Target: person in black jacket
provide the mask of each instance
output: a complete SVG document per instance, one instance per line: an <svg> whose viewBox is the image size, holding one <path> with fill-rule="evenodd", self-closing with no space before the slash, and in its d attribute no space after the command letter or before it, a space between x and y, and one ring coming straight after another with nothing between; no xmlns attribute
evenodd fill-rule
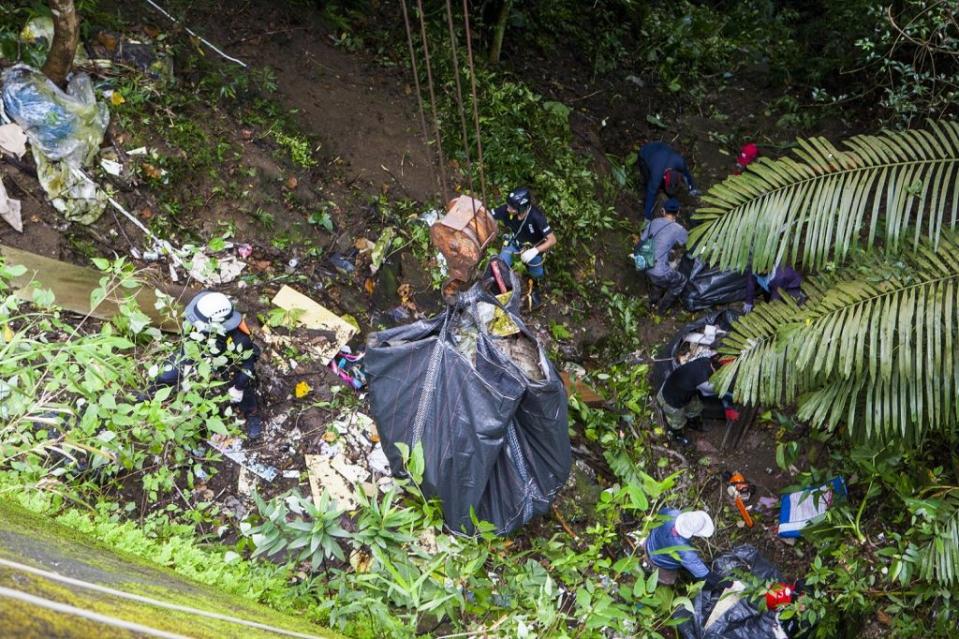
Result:
<svg viewBox="0 0 959 639"><path fill-rule="evenodd" d="M504 223L509 232L499 257L507 266L511 266L514 256L518 255L525 265L532 282L531 301L533 310L542 304L540 285L545 276L543 261L543 255L556 244L557 238L543 212L532 203L532 197L528 188L520 187L509 193L506 204L494 209L492 214L495 219Z"/></svg>
<svg viewBox="0 0 959 639"><path fill-rule="evenodd" d="M212 291L203 291L195 296L186 307L184 314L190 331L188 338L200 342L200 347L210 359L217 361L216 370L222 377L230 382L227 392L230 400L246 420L247 437L254 439L262 434L262 420L258 414L258 404L255 388L255 366L260 354L260 349L252 340L249 329L226 295ZM156 376L152 386L178 386L180 379L194 363L185 357L183 351L167 360Z"/></svg>
<svg viewBox="0 0 959 639"><path fill-rule="evenodd" d="M662 410L671 435L677 441L683 445L691 444L685 432L686 426L696 429L700 428L701 421L700 417L703 409L702 395L715 396L716 394L709 380L712 375L722 364L717 354L709 357L700 357L679 366L668 374L657 396L657 400ZM729 395L723 398L727 420L738 420L738 413L729 401Z"/></svg>

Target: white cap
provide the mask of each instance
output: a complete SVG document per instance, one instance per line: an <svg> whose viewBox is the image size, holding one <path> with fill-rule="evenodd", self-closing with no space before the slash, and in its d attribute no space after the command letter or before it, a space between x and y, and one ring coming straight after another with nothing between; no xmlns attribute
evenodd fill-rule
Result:
<svg viewBox="0 0 959 639"><path fill-rule="evenodd" d="M197 329L205 332L217 325L228 331L237 327L242 319L227 296L221 293L212 291L203 291L195 296L187 306L184 313L187 320Z"/></svg>
<svg viewBox="0 0 959 639"><path fill-rule="evenodd" d="M678 534L686 539L695 536L706 538L710 537L715 532L714 524L709 514L701 510L685 512L677 516L675 523L675 529Z"/></svg>

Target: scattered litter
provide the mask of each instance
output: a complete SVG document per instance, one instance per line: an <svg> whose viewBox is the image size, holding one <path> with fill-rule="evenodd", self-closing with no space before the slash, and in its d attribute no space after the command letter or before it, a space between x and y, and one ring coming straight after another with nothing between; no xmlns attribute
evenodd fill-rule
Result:
<svg viewBox="0 0 959 639"><path fill-rule="evenodd" d="M383 450L381 445L378 442L367 457L369 468L373 473L381 475L389 475L391 471L388 458Z"/></svg>
<svg viewBox="0 0 959 639"><path fill-rule="evenodd" d="M296 469L292 469L283 472L282 474L283 478L288 479L298 479L300 475L300 471Z"/></svg>
<svg viewBox="0 0 959 639"><path fill-rule="evenodd" d="M300 324L306 328L332 334L332 339L327 339L325 346L321 345L315 345L319 348L321 362L326 365L358 331L357 328L308 297L289 287L284 285L274 297L272 302L275 306L291 312L299 312L297 319Z"/></svg>
<svg viewBox="0 0 959 639"><path fill-rule="evenodd" d="M366 375L361 362L363 354L355 355L351 353L348 346L342 349L329 363L328 368L342 380L356 390L363 388L367 383Z"/></svg>
<svg viewBox="0 0 959 639"><path fill-rule="evenodd" d="M0 126L0 150L15 156L20 160L25 153L27 137L20 125L16 123L11 123Z"/></svg>
<svg viewBox="0 0 959 639"><path fill-rule="evenodd" d="M33 147L49 159L55 161L64 160L77 167L87 164L97 152L109 122L109 112L105 104L97 103L89 75L81 73L74 74L69 81L66 93L62 91L40 71L23 64L17 64L2 73L2 97L6 115L23 128Z"/></svg>
<svg viewBox="0 0 959 639"><path fill-rule="evenodd" d="M231 255L220 257L211 257L197 250L189 261L189 274L198 281L206 285L221 285L234 281L242 272L247 265L236 257ZM189 251L194 247L186 245L183 249Z"/></svg>
<svg viewBox="0 0 959 639"><path fill-rule="evenodd" d="M237 255L243 259L247 259L252 255L253 249L252 245L247 243L243 243L236 246Z"/></svg>
<svg viewBox="0 0 959 639"><path fill-rule="evenodd" d="M104 158L100 162L100 167L109 174L115 176L119 176L122 174L123 166L121 163L111 160Z"/></svg>
<svg viewBox="0 0 959 639"><path fill-rule="evenodd" d="M382 265L392 244L393 239L395 235L395 229L392 227L386 227L383 231L371 250L371 275L375 275Z"/></svg>
<svg viewBox="0 0 959 639"><path fill-rule="evenodd" d="M360 505L350 483L364 479L369 474L366 470L348 463L341 454L331 459L323 455L306 455L305 459L314 503L318 503L325 489L338 505L349 510L356 509ZM343 473L349 474L348 478Z"/></svg>
<svg viewBox="0 0 959 639"><path fill-rule="evenodd" d="M30 141L37 168L39 181L56 209L73 221L89 224L96 220L106 207L107 196L96 188L96 184L77 170L91 161L97 152L109 122L109 112L106 105L97 102L89 75L76 72L70 79L65 93L39 71L23 64L17 64L2 73L2 101L6 114L21 127Z"/></svg>
<svg viewBox="0 0 959 639"><path fill-rule="evenodd" d="M340 253L333 253L329 258L329 262L338 270L348 273L351 273L356 269L352 261Z"/></svg>
<svg viewBox="0 0 959 639"><path fill-rule="evenodd" d="M127 156L144 156L148 155L148 151L147 147L140 147L133 149L126 152Z"/></svg>
<svg viewBox="0 0 959 639"><path fill-rule="evenodd" d="M445 258L452 279L466 282L470 280L473 270L483 257L486 247L495 239L498 230L496 221L485 208L482 202L464 195L450 201L447 206L446 214L430 227L431 242Z"/></svg>
<svg viewBox="0 0 959 639"><path fill-rule="evenodd" d="M310 385L305 381L301 381L296 384L294 391L294 398L301 399L309 394L312 389Z"/></svg>
<svg viewBox="0 0 959 639"><path fill-rule="evenodd" d="M241 466L238 476L237 483L237 493L246 497L252 494L256 487L258 477L251 472L248 468Z"/></svg>
<svg viewBox="0 0 959 639"><path fill-rule="evenodd" d="M766 496L762 496L758 498L758 506L765 510L771 510L780 504L780 500L774 497Z"/></svg>
<svg viewBox="0 0 959 639"><path fill-rule="evenodd" d="M781 498L781 505L779 529L779 537L799 537L803 528L808 525L816 522L823 518L827 509L838 499L845 499L847 495L845 480L841 477L835 477L825 484L816 488L808 488L791 493L784 494Z"/></svg>
<svg viewBox="0 0 959 639"><path fill-rule="evenodd" d="M23 231L21 212L21 203L18 199L9 198L1 179L0 181L0 217L18 232L22 233Z"/></svg>
<svg viewBox="0 0 959 639"><path fill-rule="evenodd" d="M241 437L227 437L215 434L206 442L213 448L242 467L247 469L268 482L272 482L279 473L275 467L260 463L252 459L256 454L249 454L243 450Z"/></svg>
<svg viewBox="0 0 959 639"><path fill-rule="evenodd" d="M29 20L24 26L19 35L20 42L33 45L39 44L43 46L44 52L48 52L54 39L54 26L52 17L48 16L38 16ZM89 60L82 42L78 42L77 47L73 61L75 65L82 65L88 62Z"/></svg>

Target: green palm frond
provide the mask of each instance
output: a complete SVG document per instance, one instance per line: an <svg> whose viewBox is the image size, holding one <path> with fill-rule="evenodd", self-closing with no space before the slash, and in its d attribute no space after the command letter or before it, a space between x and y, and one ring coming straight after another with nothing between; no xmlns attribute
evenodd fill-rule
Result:
<svg viewBox="0 0 959 639"><path fill-rule="evenodd" d="M912 574L924 581L943 584L948 586L959 585L959 487L947 487L942 490L940 495L925 499L908 499L907 504L914 517L918 534L913 536L902 557L903 562L910 566L899 566L900 578L903 583L907 583Z"/></svg>
<svg viewBox="0 0 959 639"><path fill-rule="evenodd" d="M842 263L856 246L873 246L880 241L887 250L897 250L901 246L916 246L924 238L936 247L943 229L956 229L959 206L959 122L929 122L928 129L855 136L845 141L842 151L823 138L798 140L795 158L759 159L745 172L712 187L703 199L709 205L699 209L694 217L704 222L692 230L690 239L706 261L727 269L743 270L751 264L758 273L769 270L777 261L803 265L809 270L821 268L830 261Z"/></svg>
<svg viewBox="0 0 959 639"><path fill-rule="evenodd" d="M769 405L799 403L799 418L834 427L843 422L855 435L885 439L893 437L916 441L932 430L954 431L959 420L959 357L954 352L956 331L959 326L959 246L956 235L945 233L936 248L922 242L916 250L896 257L867 255L837 273L807 284L808 301L801 309L792 300L762 305L736 323L721 349L737 359L718 373L716 382L725 390L735 377L734 396L743 403Z"/></svg>

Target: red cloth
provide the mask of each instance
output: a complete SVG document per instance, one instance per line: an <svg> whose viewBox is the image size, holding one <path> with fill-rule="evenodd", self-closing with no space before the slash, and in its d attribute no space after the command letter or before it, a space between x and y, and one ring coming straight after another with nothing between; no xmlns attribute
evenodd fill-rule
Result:
<svg viewBox="0 0 959 639"><path fill-rule="evenodd" d="M739 411L734 408L730 407L729 408L725 408L724 412L726 420L732 422L738 421L740 415Z"/></svg>

